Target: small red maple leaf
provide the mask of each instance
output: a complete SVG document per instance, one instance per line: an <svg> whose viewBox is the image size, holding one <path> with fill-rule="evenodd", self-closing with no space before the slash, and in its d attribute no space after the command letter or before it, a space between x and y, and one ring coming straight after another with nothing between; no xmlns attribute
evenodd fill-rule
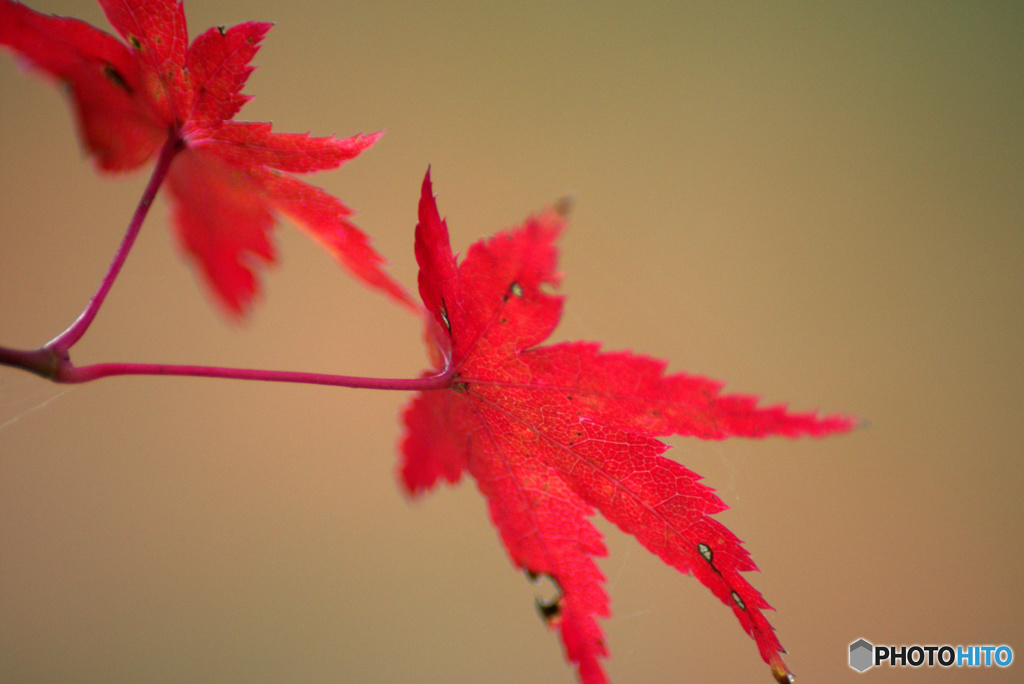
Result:
<svg viewBox="0 0 1024 684"><path fill-rule="evenodd" d="M184 143L168 174L177 236L184 250L195 259L218 301L234 316L243 316L258 293L257 264L273 265L277 255L268 235L279 212L292 218L364 283L381 290L410 308L418 309L403 288L384 271L384 259L370 246L367 236L350 223L351 210L333 196L290 175L336 168L374 143L381 133L343 138L273 133L269 124L231 120L250 98L240 92L253 68L249 65L271 24L250 21L230 28L211 28L189 44L183 5L173 0L99 0L107 18L128 44L76 19L39 14L11 0L0 0L0 41L37 68L68 86L83 143L103 171L129 171L147 162L170 136Z"/></svg>
<svg viewBox="0 0 1024 684"><path fill-rule="evenodd" d="M583 683L607 681L599 659L609 656L596 617L609 617L609 601L594 557L607 555L601 535L588 521L595 509L670 565L697 578L731 608L780 682L790 679L780 643L762 611L771 607L740 573L757 569L741 542L711 515L727 508L699 476L661 454L668 448L656 436L674 434L705 438L822 435L849 430L853 424L847 417L788 413L783 406L757 408L755 397L720 394L721 383L687 374L665 375L665 362L628 352L602 353L597 344L582 342L537 346L552 333L560 318L563 301L542 288L558 284L555 241L565 224L559 212L548 211L511 230L474 244L461 264L456 265L445 224L438 214L428 173L422 188L416 237L420 293L427 309L436 365L453 374L449 389L419 393L405 410L400 479L408 492L418 496L442 479L455 484L466 470L474 477L514 565L533 577L548 575L561 591L554 603L538 605L547 622L560 630L568 660L576 665Z"/></svg>

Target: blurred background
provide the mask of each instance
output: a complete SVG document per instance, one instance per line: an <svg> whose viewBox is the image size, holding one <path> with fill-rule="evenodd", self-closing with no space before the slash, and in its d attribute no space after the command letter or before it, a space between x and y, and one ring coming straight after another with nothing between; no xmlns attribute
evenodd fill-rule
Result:
<svg viewBox="0 0 1024 684"><path fill-rule="evenodd" d="M388 129L379 143L341 170L310 178L351 206L400 281L415 288L413 237L419 185L428 164L457 251L569 193L577 200L560 258L568 307L554 340L588 339L669 359L671 367L726 380L728 390L865 418L870 427L829 440L675 441L670 455L702 475L732 509L719 518L746 542L762 572L750 578L778 611L770 614L799 682L859 681L847 665L848 643L862 637L876 644L1009 644L1024 658L1021 421L1024 404L1024 7L1019 3L515 3L295 3L218 0L186 5L191 34L252 19L275 21L245 92L256 96L239 118L274 122L276 131L347 135ZM410 503L394 482L402 393L190 379L118 378L69 388L0 367L0 680L7 682L472 682L572 682L575 676L534 610L535 587L512 569L472 481ZM410 378L428 364L416 319L356 283L290 223L276 230L282 265L266 275L263 301L245 326L227 324L179 255L159 199L111 296L73 356L77 363L145 360ZM24 74L6 51L0 62L0 345L34 349L70 325L99 283L149 175L99 177L81 152L60 90ZM611 653L606 669L614 682L769 682L770 672L732 614L691 577L681 576L601 520L611 554L602 562L615 615L603 623ZM92 3L32 0L31 7L109 26ZM1010 682L1020 674L1012 668L959 670L957 681ZM883 669L864 675L874 681L908 681L912 673Z"/></svg>

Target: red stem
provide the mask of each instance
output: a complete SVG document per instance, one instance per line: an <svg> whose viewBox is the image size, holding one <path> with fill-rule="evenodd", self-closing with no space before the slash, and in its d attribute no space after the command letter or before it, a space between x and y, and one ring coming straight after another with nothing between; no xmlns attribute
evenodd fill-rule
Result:
<svg viewBox="0 0 1024 684"><path fill-rule="evenodd" d="M368 378L315 373L257 370L219 367L157 364L106 363L77 367L71 362L69 351L81 338L91 325L125 262L174 157L184 146L179 136L171 135L161 149L156 165L120 245L100 285L84 310L69 328L39 349L28 351L0 347L0 365L23 369L60 383L82 383L107 377L129 375L185 376L298 383L370 389L410 391L428 391L450 387L456 374L454 368L448 368L434 376L409 379Z"/></svg>
<svg viewBox="0 0 1024 684"><path fill-rule="evenodd" d="M68 361L60 366L52 377L55 382L66 383L81 383L112 376L131 375L183 376L311 384L368 389L411 391L427 391L449 388L456 373L454 368L449 368L436 375L410 379L369 378L316 373L259 370L203 366L155 364L107 363L76 367Z"/></svg>
<svg viewBox="0 0 1024 684"><path fill-rule="evenodd" d="M120 245L105 276L84 310L71 326L44 346L44 349L50 349L60 356L66 356L69 349L81 339L93 321L118 275L135 241L155 197L166 176L173 158L183 147L183 141L176 135L170 135L160 151L156 165Z"/></svg>

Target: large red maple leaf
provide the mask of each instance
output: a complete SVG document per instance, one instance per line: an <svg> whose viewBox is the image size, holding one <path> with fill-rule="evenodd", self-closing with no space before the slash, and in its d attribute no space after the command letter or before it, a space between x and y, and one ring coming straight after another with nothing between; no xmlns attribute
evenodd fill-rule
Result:
<svg viewBox="0 0 1024 684"><path fill-rule="evenodd" d="M258 293L257 266L273 264L277 258L269 234L278 212L292 218L360 279L413 309L417 308L403 288L384 271L384 260L370 245L367 237L348 220L352 211L333 196L290 175L336 168L377 141L379 133L341 139L272 132L269 124L231 120L250 98L240 92L253 68L249 65L271 24L250 21L230 28L211 28L189 44L183 5L175 0L99 0L107 18L128 44L77 19L42 15L10 0L0 0L0 43L11 48L38 69L68 86L82 141L103 171L124 171L145 164L170 137L180 139L184 147L173 162L168 175L177 235L183 249L194 258L219 301L236 317L245 313Z"/></svg>
<svg viewBox="0 0 1024 684"><path fill-rule="evenodd" d="M732 610L780 682L790 679L778 638L762 611L771 607L740 573L758 569L738 539L711 515L727 508L698 475L662 455L667 448L656 436L675 434L706 438L823 435L849 430L853 423L846 417L787 412L783 406L759 408L755 397L720 394L721 383L687 374L665 374L665 362L628 352L603 353L595 343L577 342L540 346L560 320L563 300L543 290L558 283L554 242L565 224L559 212L549 211L527 221L523 226L474 244L458 266L451 250L446 224L438 214L428 173L422 188L416 237L420 292L428 313L436 364L453 375L449 389L419 393L405 410L400 478L407 491L418 496L442 479L455 484L466 470L475 478L514 565L533 576L549 575L561 590L555 603L539 605L543 616L560 631L568 660L577 665L582 682L607 681L599 659L609 655L596 618L609 616L609 601L594 557L607 554L600 534L588 520L595 509L673 567L695 576Z"/></svg>

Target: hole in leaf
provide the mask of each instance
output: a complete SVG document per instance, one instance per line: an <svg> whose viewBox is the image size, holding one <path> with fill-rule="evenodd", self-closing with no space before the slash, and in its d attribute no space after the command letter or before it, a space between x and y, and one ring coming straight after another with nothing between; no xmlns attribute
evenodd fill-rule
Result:
<svg viewBox="0 0 1024 684"><path fill-rule="evenodd" d="M449 334L451 334L451 327L448 315L445 304L443 298L440 311L440 315L445 326Z"/></svg>
<svg viewBox="0 0 1024 684"><path fill-rule="evenodd" d="M536 596L535 603L538 614L549 627L561 617L562 607L562 600L564 593L557 580L545 573L537 573L527 569L526 574L532 583L545 585L545 596Z"/></svg>
<svg viewBox="0 0 1024 684"><path fill-rule="evenodd" d="M713 553L711 549L708 545L703 543L698 543L698 549L703 558L710 564L713 558Z"/></svg>

